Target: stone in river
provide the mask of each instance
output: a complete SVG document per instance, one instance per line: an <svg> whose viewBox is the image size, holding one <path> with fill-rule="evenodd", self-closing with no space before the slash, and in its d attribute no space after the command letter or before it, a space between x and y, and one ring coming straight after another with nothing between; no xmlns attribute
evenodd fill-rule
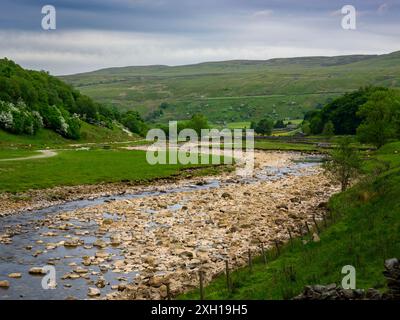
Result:
<svg viewBox="0 0 400 320"><path fill-rule="evenodd" d="M100 251L96 252L95 256L98 258L102 258L105 259L109 257L111 255L108 253L103 251Z"/></svg>
<svg viewBox="0 0 400 320"><path fill-rule="evenodd" d="M7 276L10 278L21 278L22 277L21 273L11 273Z"/></svg>
<svg viewBox="0 0 400 320"><path fill-rule="evenodd" d="M97 279L96 284L95 282L96 287L100 288L104 288L106 286L106 282L104 278L101 277Z"/></svg>
<svg viewBox="0 0 400 320"><path fill-rule="evenodd" d="M73 270L75 273L81 274L85 274L88 273L88 269L82 268L83 267L78 267Z"/></svg>
<svg viewBox="0 0 400 320"><path fill-rule="evenodd" d="M100 239L96 240L93 244L93 246L95 246L101 248L105 248L107 246L106 242Z"/></svg>
<svg viewBox="0 0 400 320"><path fill-rule="evenodd" d="M62 278L63 280L67 279L71 279L72 280L80 278L80 275L75 273L69 273L62 276Z"/></svg>
<svg viewBox="0 0 400 320"><path fill-rule="evenodd" d="M38 267L34 267L29 270L29 274L34 275L41 275L45 274L44 270L42 269L44 268Z"/></svg>
<svg viewBox="0 0 400 320"><path fill-rule="evenodd" d="M75 248L81 245L82 243L79 238L74 238L67 240L64 242L64 246L67 247L71 248Z"/></svg>
<svg viewBox="0 0 400 320"><path fill-rule="evenodd" d="M94 288L90 287L89 286L87 295L90 297L100 296L101 293L99 289L98 288Z"/></svg>
<svg viewBox="0 0 400 320"><path fill-rule="evenodd" d="M3 280L1 281L0 282L0 288L9 288L10 285L8 281L7 280Z"/></svg>

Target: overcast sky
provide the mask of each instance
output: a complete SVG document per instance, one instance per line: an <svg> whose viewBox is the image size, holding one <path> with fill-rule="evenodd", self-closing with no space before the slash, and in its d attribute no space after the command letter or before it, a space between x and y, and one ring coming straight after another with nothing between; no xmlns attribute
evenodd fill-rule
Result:
<svg viewBox="0 0 400 320"><path fill-rule="evenodd" d="M266 59L282 57L353 54L380 54L400 50L400 0L196 0L76 0L64 1L0 0L0 57L7 57L28 68L49 70L52 74L69 74L94 70L107 67L118 66L159 64L178 65L208 61L236 59ZM341 8L349 3L357 9L357 30L344 30L341 26ZM56 30L42 30L42 6L50 4L56 8Z"/></svg>

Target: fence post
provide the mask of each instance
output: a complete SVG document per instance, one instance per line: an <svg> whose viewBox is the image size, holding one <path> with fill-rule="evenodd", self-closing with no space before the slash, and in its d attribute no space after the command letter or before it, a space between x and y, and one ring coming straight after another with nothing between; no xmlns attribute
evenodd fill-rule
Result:
<svg viewBox="0 0 400 320"><path fill-rule="evenodd" d="M167 300L171 300L170 285L170 283L168 282L166 283L167 295Z"/></svg>
<svg viewBox="0 0 400 320"><path fill-rule="evenodd" d="M265 252L263 243L261 243L261 249L262 253L263 261L264 264L268 264L267 263Z"/></svg>
<svg viewBox="0 0 400 320"><path fill-rule="evenodd" d="M280 251L278 241L276 240L274 240L277 251L277 256L281 255L280 254Z"/></svg>
<svg viewBox="0 0 400 320"><path fill-rule="evenodd" d="M315 218L315 215L313 215L313 219L318 235L320 232L319 227Z"/></svg>
<svg viewBox="0 0 400 320"><path fill-rule="evenodd" d="M226 276L227 286L228 292L231 292L231 282L229 269L229 265L228 260L225 261L226 271Z"/></svg>
<svg viewBox="0 0 400 320"><path fill-rule="evenodd" d="M307 230L307 234L311 233L310 232L310 229L308 225L307 221L305 221L305 225Z"/></svg>
<svg viewBox="0 0 400 320"><path fill-rule="evenodd" d="M333 210L328 210L329 216L331 221L334 222L334 217L332 211Z"/></svg>
<svg viewBox="0 0 400 320"><path fill-rule="evenodd" d="M324 213L323 215L324 227L327 228L327 221L326 216Z"/></svg>
<svg viewBox="0 0 400 320"><path fill-rule="evenodd" d="M199 274L200 286L200 300L204 300L204 293L203 278L203 271L199 270Z"/></svg>
<svg viewBox="0 0 400 320"><path fill-rule="evenodd" d="M248 252L248 262L250 273L252 270L252 262L251 251L249 247Z"/></svg>
<svg viewBox="0 0 400 320"><path fill-rule="evenodd" d="M288 231L290 239L291 246L293 246L293 241L290 229L288 227Z"/></svg>

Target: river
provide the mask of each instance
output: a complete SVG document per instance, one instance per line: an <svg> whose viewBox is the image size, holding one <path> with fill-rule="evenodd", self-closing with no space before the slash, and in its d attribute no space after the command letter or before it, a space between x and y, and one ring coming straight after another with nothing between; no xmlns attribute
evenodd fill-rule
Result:
<svg viewBox="0 0 400 320"><path fill-rule="evenodd" d="M222 193L221 210L223 216L227 206L233 209L238 207L234 192L241 190L242 194L253 192L263 186L276 186L283 189L295 179L315 176L320 173L318 168L321 160L319 156L305 156L293 153L280 153L280 157L284 156L285 161L259 163L256 173L252 178L224 177L207 177L196 183L192 181L183 182L178 186L155 186L142 192L74 201L38 210L24 212L0 218L0 280L8 280L10 284L8 289L0 288L0 299L65 299L69 298L86 299L89 287L102 289L99 297L118 298L118 285L121 292L127 284L134 283L143 289L143 283L147 283L152 276L163 276L185 268L192 277L199 264L210 264L210 274L219 270L225 257L221 250L226 250L226 244L234 243L235 239L225 240L225 231L232 225L214 222L215 226L209 230L210 220L218 219L211 213L199 211L200 199ZM52 264L56 269L57 285L55 289L44 290L41 285L42 277L28 274L31 267L41 267ZM211 238L202 239L201 234L196 238L186 236L187 231L182 231L182 223L186 226L192 223L194 228L204 226L204 235L208 232ZM163 293L152 295L161 287L156 283L151 290L149 298L163 298ZM184 290L193 279L186 283L176 280L176 292ZM326 199L336 189L332 187L326 195L320 195L312 204ZM71 247L64 245L66 241L76 241L75 237L79 239L79 245ZM176 232L185 232L181 239L172 239ZM8 278L9 273L21 273L21 278ZM136 215L130 215L126 205L134 211ZM193 221L203 215L204 222ZM171 245L174 241L183 242L178 245ZM232 194L231 199L224 195L228 192ZM184 252L191 248L195 254ZM212 236L219 240L212 243ZM207 252L207 260L204 260L204 252ZM243 229L243 236L249 234ZM193 238L197 244L190 243ZM238 265L243 262L235 260Z"/></svg>

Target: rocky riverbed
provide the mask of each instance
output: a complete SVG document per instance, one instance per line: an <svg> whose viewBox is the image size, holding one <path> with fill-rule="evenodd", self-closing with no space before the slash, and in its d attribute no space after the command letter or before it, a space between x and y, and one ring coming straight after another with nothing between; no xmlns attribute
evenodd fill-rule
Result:
<svg viewBox="0 0 400 320"><path fill-rule="evenodd" d="M70 205L29 212L0 218L0 281L4 281L4 288L0 288L0 299L15 298L50 298L162 299L167 296L167 282L173 296L198 286L198 269L204 270L206 282L223 270L227 258L233 267L245 265L248 249L258 253L260 242L266 247L272 246L275 240L288 241L288 228L295 235L300 233L305 221L312 223L313 214L319 219L321 212L319 208L339 188L327 181L316 162L298 153L270 152L258 151L256 155L256 165L255 176L248 178L239 178L227 173L218 177L206 177L147 186L134 186L127 190L117 190L119 195L91 201L83 199ZM55 266L58 284L54 290L42 290L40 268L46 265Z"/></svg>

